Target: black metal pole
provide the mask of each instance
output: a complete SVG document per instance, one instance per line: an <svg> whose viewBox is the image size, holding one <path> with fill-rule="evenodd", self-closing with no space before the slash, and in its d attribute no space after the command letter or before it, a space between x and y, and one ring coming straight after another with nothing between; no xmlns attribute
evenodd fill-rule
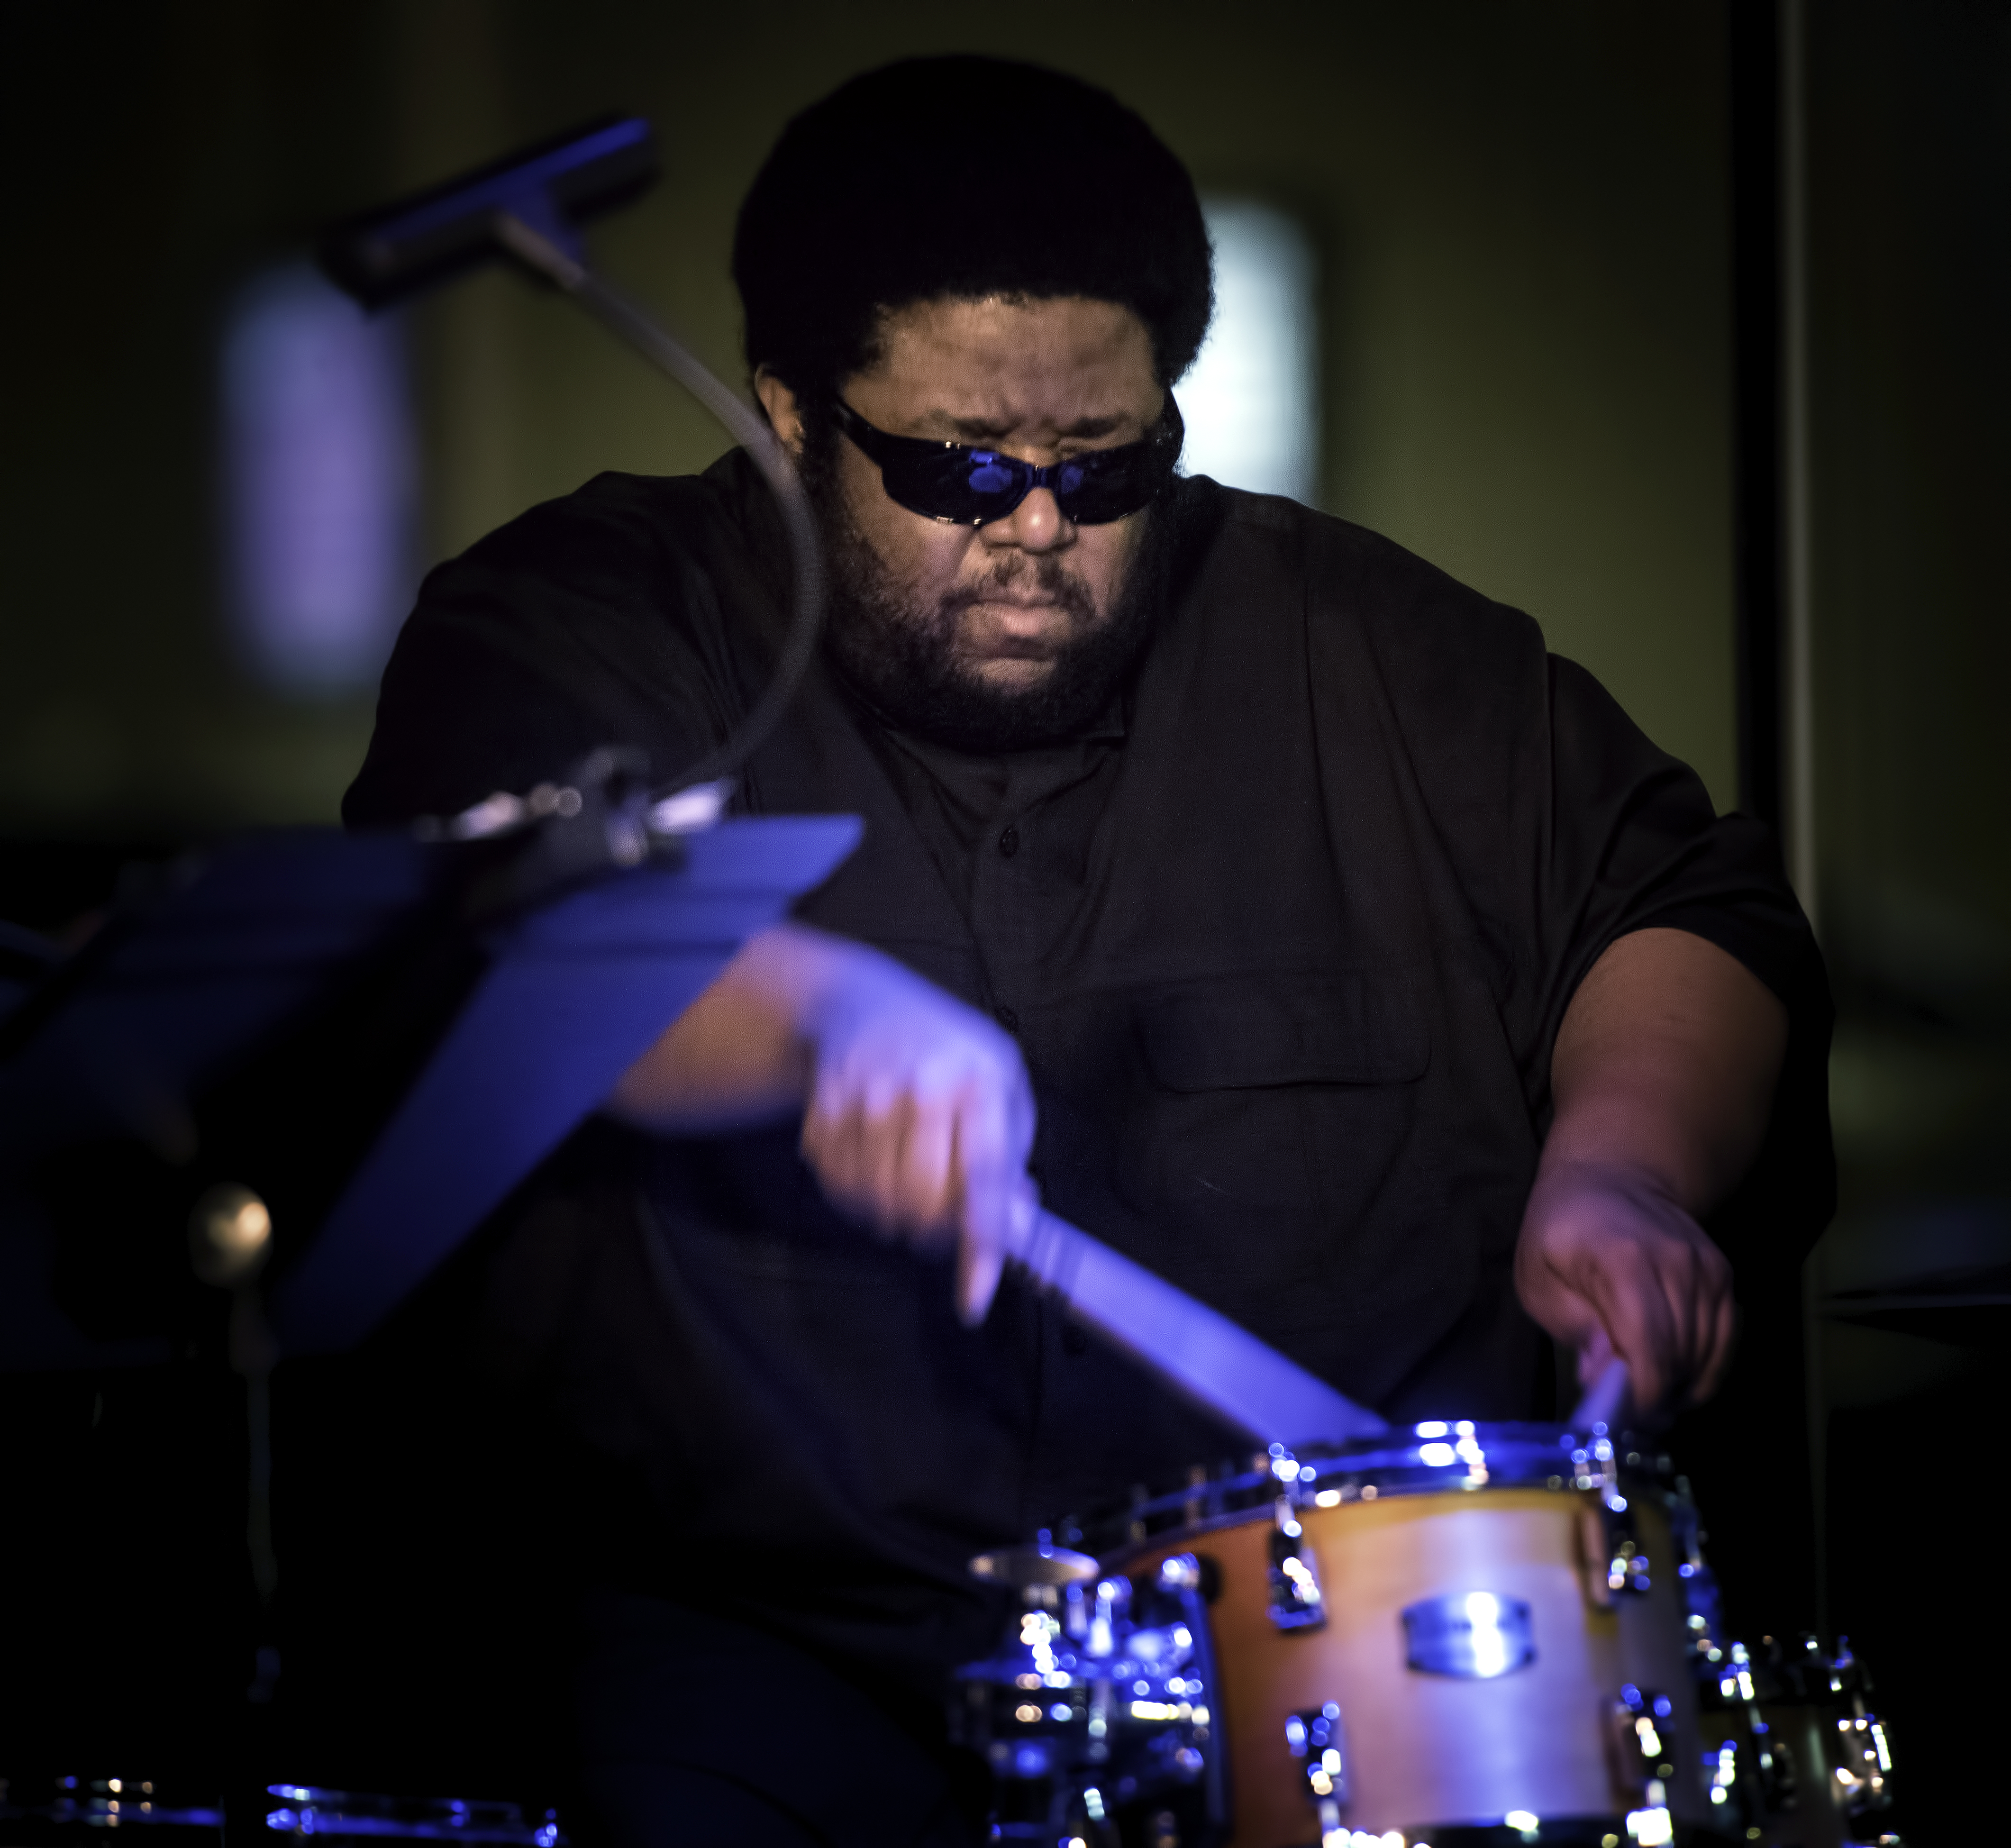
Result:
<svg viewBox="0 0 2011 1848"><path fill-rule="evenodd" d="M1782 498L1784 448L1781 127L1781 19L1778 0L1728 0L1734 407L1734 523L1738 766L1740 807L1785 836L1783 686L1785 548Z"/></svg>

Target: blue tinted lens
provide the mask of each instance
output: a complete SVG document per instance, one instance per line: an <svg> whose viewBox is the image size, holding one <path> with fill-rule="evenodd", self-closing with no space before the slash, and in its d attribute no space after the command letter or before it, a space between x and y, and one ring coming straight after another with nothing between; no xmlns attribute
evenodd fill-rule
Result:
<svg viewBox="0 0 2011 1848"><path fill-rule="evenodd" d="M1012 492L1017 485L1016 472L1009 460L990 452L978 452L973 454L965 484L972 491L985 496Z"/></svg>

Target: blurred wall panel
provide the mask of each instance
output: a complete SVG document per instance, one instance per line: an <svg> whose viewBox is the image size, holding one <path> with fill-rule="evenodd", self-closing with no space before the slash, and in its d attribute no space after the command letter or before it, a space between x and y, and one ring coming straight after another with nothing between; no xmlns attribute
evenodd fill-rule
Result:
<svg viewBox="0 0 2011 1848"><path fill-rule="evenodd" d="M226 307L248 278L298 252L303 230L365 188L387 183L386 88L365 8L282 10L251 4L160 5L110 0L88 8L7 8L0 17L0 112L13 172L15 251L3 308L9 394L0 566L0 825L12 833L184 835L244 821L325 816L368 735L368 697L296 700L263 691L237 662L229 619L216 411Z"/></svg>
<svg viewBox="0 0 2011 1848"><path fill-rule="evenodd" d="M541 362L522 338L523 284L498 269L479 272L400 312L413 324L419 362L418 388L428 411L430 537L435 557L451 556L529 503L518 483L528 436L519 413L525 375ZM417 0L393 10L379 44L396 94L393 197L493 158L515 139L504 35L491 0Z"/></svg>
<svg viewBox="0 0 2011 1848"><path fill-rule="evenodd" d="M2011 657L2002 542L2011 482L2011 8L1973 0L1919 9L1885 0L1829 0L1810 16L1811 251L1821 829L1825 891L1847 908L1878 890L1913 892L2011 931L2011 764L2003 717Z"/></svg>
<svg viewBox="0 0 2011 1848"><path fill-rule="evenodd" d="M2002 542L2011 487L2011 8L1974 1L1920 9L1887 0L1838 0L1811 12L1808 49L1810 152L1810 243L1817 831L1824 935L1840 1002L1831 1091L1842 1181L1839 1222L1819 1253L1812 1283L1818 1294L1924 1285L2011 1292L2011 741L2003 717L2011 664ZM1957 1316L1911 1332L1981 1349L1979 1322ZM1858 1366L1832 1383L1839 1405L1885 1390Z"/></svg>
<svg viewBox="0 0 2011 1848"><path fill-rule="evenodd" d="M1214 313L1206 339L1176 391L1186 430L1182 467L1234 487L1316 504L1320 498L1321 447L1319 435L1321 338L1318 258L1311 240L1294 219L1269 203L1215 194L1202 199L1214 261Z"/></svg>
<svg viewBox="0 0 2011 1848"><path fill-rule="evenodd" d="M308 694L375 686L416 587L410 526L415 480L409 381L400 322L369 315L306 262L289 262L256 277L232 305L222 336L218 410L228 588L240 653L255 678L274 687Z"/></svg>
<svg viewBox="0 0 2011 1848"><path fill-rule="evenodd" d="M663 313L720 369L737 372L737 311L724 266L736 203L786 116L849 73L902 53L964 48L1041 56L1109 84L1155 121L1208 189L1279 204L1319 241L1323 322L1321 499L1539 617L1554 645L1597 671L1658 741L1698 764L1722 805L1734 792L1725 73L1721 15L1693 5L1273 4L1230 15L1187 1L1076 8L1030 45L1016 20L988 32L909 0L831 7L787 0L709 9L611 0L415 0L275 7L244 0L183 0L179 5L12 10L9 83L24 89L15 130L48 138L84 115L94 127L32 202L35 243L62 255L86 301L10 301L10 348L33 355L34 380L17 417L2 613L13 669L0 685L0 825L65 831L329 817L368 732L367 700L282 700L240 680L223 646L208 454L219 304L252 266L296 249L315 223L613 107L650 113L664 141L664 185L593 235L597 260ZM499 273L411 310L430 554L445 556L535 500L568 491L602 468L677 472L703 465L721 447L708 420L557 301ZM1030 149L1016 183L1068 189Z"/></svg>
<svg viewBox="0 0 2011 1848"><path fill-rule="evenodd" d="M1998 1799L1977 1769L1998 1747L1987 1668L1944 1614L1950 1529L1885 1490L1890 1483L1962 1482L1973 1469L1977 1415L2011 1388L2011 739L2003 717L2011 667L2002 543L2011 475L2011 10L1998 0L1828 0L1806 8L1814 834L1823 932L1839 1002L1830 1085L1839 1162L1839 1216L1806 1267L1813 1429L1825 1482L1828 1618L1873 1664L1895 1725L1902 1811L1890 1825L1911 1842L1984 1839L2002 1828Z"/></svg>

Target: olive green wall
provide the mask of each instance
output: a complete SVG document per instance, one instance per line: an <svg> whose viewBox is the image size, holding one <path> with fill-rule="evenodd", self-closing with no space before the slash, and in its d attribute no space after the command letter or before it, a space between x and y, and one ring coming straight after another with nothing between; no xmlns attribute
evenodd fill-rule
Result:
<svg viewBox="0 0 2011 1848"><path fill-rule="evenodd" d="M2011 416L2011 9L1996 3L1895 8L1891 0L1831 0L1811 12L1810 44L1812 457L1815 555L1817 827L1827 909L1834 900L1845 938L1879 928L1856 913L1902 893L2011 935L2011 761L2004 721L2011 684L2011 604L2005 571Z"/></svg>
<svg viewBox="0 0 2011 1848"><path fill-rule="evenodd" d="M1810 230L1817 840L1824 935L1840 1007L1831 1081L1842 1185L1839 1219L1810 1267L1812 1307L1826 1309L1824 1400L1833 1412L1856 1411L1966 1376L1959 1390L1984 1403L2005 1390L2003 1347L1975 1310L1866 1326L1849 1293L1910 1288L2004 1290L2011 1281L2011 598L2005 590L2004 538L2011 482L2011 11L2000 4L1893 5L1892 0L1833 0L1810 11Z"/></svg>
<svg viewBox="0 0 2011 1848"><path fill-rule="evenodd" d="M847 73L904 52L968 48L1043 58L1109 84L1151 119L1208 187L1265 194L1302 214L1326 255L1326 505L1380 529L1542 621L1553 645L1596 671L1658 741L1698 764L1722 806L1733 799L1725 94L1719 10L1685 4L1105 5L1015 16L997 33L944 32L941 9L910 4L492 4L479 0L283 7L212 1L17 23L10 78L30 133L89 108L103 146L31 201L33 246L60 257L73 287L10 309L9 351L28 356L9 444L0 690L0 825L74 832L329 816L367 735L368 701L282 702L244 684L214 615L208 369L218 307L231 283L333 212L368 204L612 107L648 112L662 134L667 176L647 200L593 234L596 259L735 376L738 325L724 263L736 201L781 121ZM465 283L411 314L425 408L429 535L436 556L604 468L678 472L703 465L720 443L703 418L560 303L499 273ZM1050 187L1059 211L1080 183L1063 151L1016 148L1004 127L1001 183Z"/></svg>

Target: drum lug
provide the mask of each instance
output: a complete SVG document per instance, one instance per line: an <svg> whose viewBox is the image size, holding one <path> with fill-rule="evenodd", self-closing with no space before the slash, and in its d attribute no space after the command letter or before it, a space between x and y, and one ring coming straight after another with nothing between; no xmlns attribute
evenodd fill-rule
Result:
<svg viewBox="0 0 2011 1848"><path fill-rule="evenodd" d="M1880 1716L1867 1710L1860 1697L1853 1697L1852 1713L1836 1718L1838 1757L1842 1761L1835 1768L1847 1812L1854 1817L1889 1807L1892 1800L1888 1783L1892 1761L1888 1729Z"/></svg>
<svg viewBox="0 0 2011 1848"><path fill-rule="evenodd" d="M1319 1708L1290 1713L1285 1724L1287 1742L1294 1757L1299 1761L1319 1821L1319 1840L1324 1845L1347 1840L1341 1819L1349 1800L1349 1770L1345 1737L1338 1704L1329 1700Z"/></svg>
<svg viewBox="0 0 2011 1848"><path fill-rule="evenodd" d="M1687 1477L1678 1477L1675 1494L1668 1500L1668 1512L1672 1540L1678 1557L1675 1566L1688 1638L1699 1675L1714 1674L1724 1658L1721 1601L1715 1574L1704 1560L1701 1547L1703 1534ZM1743 1648L1734 1644L1738 1659L1744 1658Z"/></svg>
<svg viewBox="0 0 2011 1848"><path fill-rule="evenodd" d="M1269 1540L1269 1615L1276 1629L1284 1633L1310 1633L1323 1628L1326 1622L1325 1600L1314 1552L1304 1530L1290 1496L1280 1496L1275 1508L1276 1524Z"/></svg>
<svg viewBox="0 0 2011 1848"><path fill-rule="evenodd" d="M1639 1547L1632 1514L1625 1498L1614 1493L1596 1504L1589 1502L1582 1507L1579 1519L1579 1535L1587 1601L1596 1609L1611 1609L1618 1597L1645 1595L1652 1589L1651 1561Z"/></svg>
<svg viewBox="0 0 2011 1848"><path fill-rule="evenodd" d="M1613 1771L1617 1789L1631 1801L1645 1799L1652 1807L1664 1800L1658 1793L1675 1774L1676 1737L1671 1728L1674 1704L1669 1697L1630 1684L1625 1685L1612 1707Z"/></svg>
<svg viewBox="0 0 2011 1848"><path fill-rule="evenodd" d="M1084 1640L1086 1654L1098 1659L1111 1657L1118 1648L1118 1641L1128 1618L1132 1587L1129 1579L1120 1576L1099 1580L1095 1587L1094 1604L1088 1612Z"/></svg>
<svg viewBox="0 0 2011 1848"><path fill-rule="evenodd" d="M1657 1722L1670 1721L1674 1707L1669 1698L1628 1685L1611 1708L1612 1729L1608 1736L1609 1768L1616 1796L1628 1806L1627 1832L1634 1840L1643 1844L1669 1844L1674 1839L1674 1822L1669 1807L1668 1787L1675 1773L1674 1736L1664 1734Z"/></svg>

